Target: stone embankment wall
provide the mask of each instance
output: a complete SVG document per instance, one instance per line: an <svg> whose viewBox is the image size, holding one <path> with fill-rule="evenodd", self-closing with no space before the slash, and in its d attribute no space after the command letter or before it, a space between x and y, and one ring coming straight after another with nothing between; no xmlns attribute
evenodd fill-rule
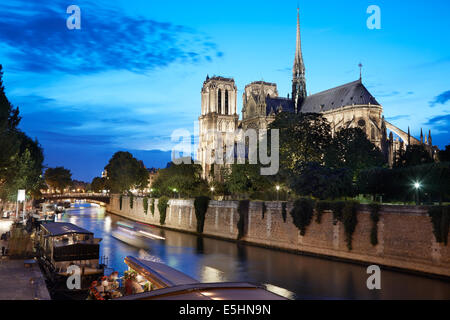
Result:
<svg viewBox="0 0 450 320"><path fill-rule="evenodd" d="M286 221L283 220L281 202L265 202L265 212L262 202L250 202L248 215L245 219L244 235L240 240L257 245L367 263L450 277L450 238L447 246L436 242L432 230L432 225L426 209L413 206L382 206L379 213L378 232L378 244L374 247L370 241L372 222L368 206L361 205L357 215L358 222L353 236L352 250L348 250L343 226L341 222L333 224L333 215L331 211L324 211L320 224L313 220L306 230L306 234L301 236L289 213L293 204L287 203ZM210 201L208 210L205 217L204 235L218 237L231 240L237 240L239 215L238 210L239 201ZM153 225L160 226L160 216L157 205L159 200L155 199L154 214L150 211L151 199L146 215L143 206L143 198L134 196L133 209L130 208L130 198L124 196L122 200L122 209L120 209L119 196L113 195L106 211L133 220ZM185 200L171 199L169 203L164 227L187 232L196 232L197 224L193 200Z"/></svg>

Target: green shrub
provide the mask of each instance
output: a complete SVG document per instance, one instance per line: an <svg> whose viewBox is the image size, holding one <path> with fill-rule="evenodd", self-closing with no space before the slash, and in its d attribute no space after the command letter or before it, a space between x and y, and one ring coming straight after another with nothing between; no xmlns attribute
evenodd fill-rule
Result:
<svg viewBox="0 0 450 320"><path fill-rule="evenodd" d="M168 197L164 196L163 196L159 198L158 204L158 208L160 215L160 224L163 225L165 224L166 216L166 212L168 205L169 200Z"/></svg>
<svg viewBox="0 0 450 320"><path fill-rule="evenodd" d="M343 209L345 205L345 202L343 201L335 201L330 203L332 212L333 212L333 224L336 225L338 221L342 221L343 217Z"/></svg>
<svg viewBox="0 0 450 320"><path fill-rule="evenodd" d="M238 232L238 239L241 239L245 234L245 223L246 219L248 216L249 209L249 205L250 201L248 200L240 200L238 206L239 220L237 224Z"/></svg>
<svg viewBox="0 0 450 320"><path fill-rule="evenodd" d="M450 206L432 206L428 208L428 213L431 219L432 224L433 228L433 233L437 243L443 243L447 246L449 229L450 215Z"/></svg>
<svg viewBox="0 0 450 320"><path fill-rule="evenodd" d="M152 215L153 216L154 216L155 206L155 199L153 198L152 197L151 202L150 208Z"/></svg>
<svg viewBox="0 0 450 320"><path fill-rule="evenodd" d="M145 215L147 215L148 211L148 203L149 197L147 196L146 195L143 199L143 206Z"/></svg>
<svg viewBox="0 0 450 320"><path fill-rule="evenodd" d="M322 216L324 211L326 210L330 210L331 208L331 203L328 201L318 201L317 200L315 210L316 208L316 221L319 225L321 222Z"/></svg>
<svg viewBox="0 0 450 320"><path fill-rule="evenodd" d="M198 233L202 233L204 228L204 223L205 217L209 204L210 198L206 196L195 197L194 204L195 212L197 220L197 231Z"/></svg>
<svg viewBox="0 0 450 320"><path fill-rule="evenodd" d="M300 231L300 235L304 236L306 232L306 228L311 222L313 216L315 203L314 204L314 200L307 198L302 198L295 201L293 209L291 211L291 215L293 219L294 224Z"/></svg>
<svg viewBox="0 0 450 320"><path fill-rule="evenodd" d="M119 198L120 212L122 209L123 196L121 194Z"/></svg>
<svg viewBox="0 0 450 320"><path fill-rule="evenodd" d="M371 230L370 241L373 246L376 246L378 243L378 226L379 216L380 206L378 203L374 203L369 205L370 209L370 215L372 222L372 226Z"/></svg>
<svg viewBox="0 0 450 320"><path fill-rule="evenodd" d="M265 212L267 211L267 208L265 202L262 202L262 218L263 220L265 216Z"/></svg>
<svg viewBox="0 0 450 320"><path fill-rule="evenodd" d="M347 247L350 250L352 250L352 236L355 230L357 222L357 211L359 203L360 202L354 201L346 201L342 211L342 220L346 237Z"/></svg>
<svg viewBox="0 0 450 320"><path fill-rule="evenodd" d="M282 202L282 217L284 222L286 222L287 218L287 211L286 206L287 208L287 204L286 202Z"/></svg>
<svg viewBox="0 0 450 320"><path fill-rule="evenodd" d="M130 205L130 209L133 209L134 199L134 197L133 193L130 193L129 196Z"/></svg>

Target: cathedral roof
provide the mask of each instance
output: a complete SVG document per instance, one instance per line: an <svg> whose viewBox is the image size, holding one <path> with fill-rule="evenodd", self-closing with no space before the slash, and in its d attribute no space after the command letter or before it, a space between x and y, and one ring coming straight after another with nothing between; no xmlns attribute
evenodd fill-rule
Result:
<svg viewBox="0 0 450 320"><path fill-rule="evenodd" d="M356 81L352 82L314 94L306 97L301 107L301 112L306 113L319 113L336 109L346 106L357 105L380 105L377 101L362 83L359 79Z"/></svg>
<svg viewBox="0 0 450 320"><path fill-rule="evenodd" d="M349 83L314 94L306 97L301 107L301 112L306 113L321 113L346 106L357 105L380 105L363 84L359 80ZM280 106L284 112L294 112L294 104L292 100L293 99L276 97L276 98L266 97L266 114L270 115L271 113L278 114Z"/></svg>
<svg viewBox="0 0 450 320"><path fill-rule="evenodd" d="M245 86L245 88L246 88L253 85L262 85L260 84L264 85L271 86L276 86L276 83L272 83L263 81L255 81Z"/></svg>
<svg viewBox="0 0 450 320"><path fill-rule="evenodd" d="M210 78L208 77L206 81L211 80L225 81L228 82L234 82L234 79L233 78L229 78L220 76L214 76Z"/></svg>
<svg viewBox="0 0 450 320"><path fill-rule="evenodd" d="M277 114L279 110L277 110L281 107L283 112L288 112L293 113L294 111L294 104L292 99L288 98L279 98L281 97L272 98L268 96L267 98L266 96L266 114L269 115L272 113Z"/></svg>

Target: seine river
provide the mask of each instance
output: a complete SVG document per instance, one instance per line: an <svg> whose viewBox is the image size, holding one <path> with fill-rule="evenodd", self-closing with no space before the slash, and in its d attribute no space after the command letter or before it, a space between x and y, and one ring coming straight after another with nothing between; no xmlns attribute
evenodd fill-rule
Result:
<svg viewBox="0 0 450 320"><path fill-rule="evenodd" d="M147 226L133 222L106 212L104 208L84 203L76 204L57 221L65 221L73 223L94 233L96 237L101 237L101 255L109 258L108 266L121 274L128 268L123 261L127 255L164 263L185 273L203 282L242 281L263 284L270 290L291 299L450 299L450 282L443 281L420 276L385 270L381 270L381 290L368 290L366 284L368 276L365 267L359 265L300 255L219 240ZM148 249L142 249L131 246L112 237L111 232L118 227L117 222L133 225L146 232L156 235L162 239L148 239Z"/></svg>

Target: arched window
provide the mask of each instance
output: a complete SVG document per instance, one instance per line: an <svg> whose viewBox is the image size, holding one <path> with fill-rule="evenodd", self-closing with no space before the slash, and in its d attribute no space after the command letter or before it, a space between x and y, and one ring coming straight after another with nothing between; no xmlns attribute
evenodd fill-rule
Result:
<svg viewBox="0 0 450 320"><path fill-rule="evenodd" d="M228 90L226 90L225 93L225 114L228 115L229 107L228 94Z"/></svg>
<svg viewBox="0 0 450 320"><path fill-rule="evenodd" d="M222 104L221 103L222 96L222 92L220 88L218 91L218 112L219 114L223 113L221 111Z"/></svg>

